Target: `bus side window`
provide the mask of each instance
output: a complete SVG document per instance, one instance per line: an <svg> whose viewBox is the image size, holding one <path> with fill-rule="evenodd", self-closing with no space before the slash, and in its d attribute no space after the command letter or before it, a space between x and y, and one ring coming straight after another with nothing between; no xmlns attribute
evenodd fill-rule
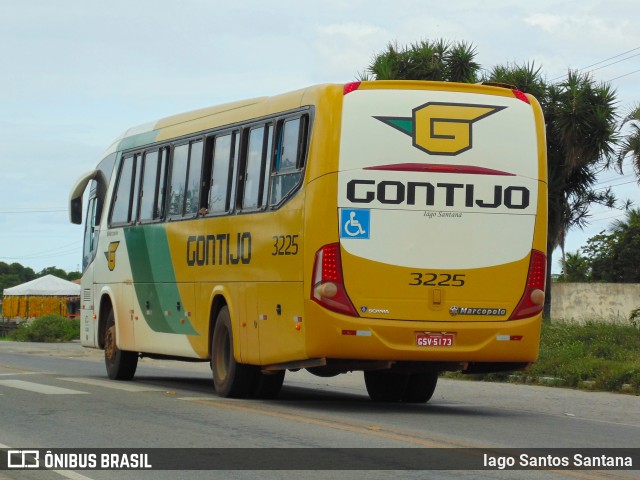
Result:
<svg viewBox="0 0 640 480"><path fill-rule="evenodd" d="M176 146L173 153L169 194L168 217L193 216L199 211L199 201L201 182L203 147L203 140L197 140L189 143Z"/></svg>
<svg viewBox="0 0 640 480"><path fill-rule="evenodd" d="M203 142L201 139L190 143L189 162L186 187L184 215L193 216L198 213L200 202L200 195L202 174Z"/></svg>
<svg viewBox="0 0 640 480"><path fill-rule="evenodd" d="M119 174L118 183L111 213L111 218L110 223L113 225L122 225L130 222L131 214L131 206L132 184L135 172L134 157L131 155L124 158L122 162Z"/></svg>
<svg viewBox="0 0 640 480"><path fill-rule="evenodd" d="M129 223L135 223L138 217L139 204L140 198L141 179L142 169L142 155L139 153L134 155L134 169L135 173L133 185L133 189L131 201L131 207L130 214Z"/></svg>
<svg viewBox="0 0 640 480"><path fill-rule="evenodd" d="M275 206L281 203L299 185L302 175L306 153L307 125L307 115L300 117L279 122L277 135L276 148L272 176L270 198L269 205Z"/></svg>
<svg viewBox="0 0 640 480"><path fill-rule="evenodd" d="M159 171L159 152L157 151L146 152L144 156L143 172L142 177L142 186L140 196L140 209L139 218L140 222L148 222L157 218L155 214L155 201L156 189Z"/></svg>
<svg viewBox="0 0 640 480"><path fill-rule="evenodd" d="M172 160L170 181L168 207L168 217L176 217L182 215L184 205L186 178L188 166L188 158L189 144L184 144L174 148Z"/></svg>
<svg viewBox="0 0 640 480"><path fill-rule="evenodd" d="M97 227L99 215L98 201L97 197L93 196L88 200L88 203L85 224L85 233L83 249L83 256L82 269L84 271L94 258L97 245L97 235L98 231Z"/></svg>
<svg viewBox="0 0 640 480"><path fill-rule="evenodd" d="M231 156L232 152L232 133L215 137L212 156L211 179L209 194L208 209L209 213L216 214L221 214L229 211L229 195L230 175L232 164Z"/></svg>
<svg viewBox="0 0 640 480"><path fill-rule="evenodd" d="M160 160L158 178L156 189L157 193L155 206L154 219L163 219L165 215L165 203L167 188L167 167L170 154L170 147L165 147L160 149Z"/></svg>
<svg viewBox="0 0 640 480"><path fill-rule="evenodd" d="M236 197L238 178L240 167L239 163L240 151L240 144L241 136L239 131L235 131L233 135L231 157L231 168L229 172L228 180L230 187L230 191L227 197L228 201L228 211L230 212L234 210L236 206Z"/></svg>
<svg viewBox="0 0 640 480"><path fill-rule="evenodd" d="M271 149L273 125L269 124L270 125L251 128L249 132L244 164L243 179L242 201L241 205L243 210L257 210L264 207L268 181L268 171L266 167L266 159Z"/></svg>

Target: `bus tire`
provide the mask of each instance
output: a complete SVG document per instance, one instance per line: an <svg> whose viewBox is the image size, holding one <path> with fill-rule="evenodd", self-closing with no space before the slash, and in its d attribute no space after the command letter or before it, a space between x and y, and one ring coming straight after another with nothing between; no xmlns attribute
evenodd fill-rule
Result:
<svg viewBox="0 0 640 480"><path fill-rule="evenodd" d="M409 377L406 388L401 400L407 403L427 403L431 398L437 385L438 377L438 372L423 372L411 374Z"/></svg>
<svg viewBox="0 0 640 480"><path fill-rule="evenodd" d="M372 401L377 402L399 402L403 396L409 379L409 375L401 373L384 370L364 371L365 386Z"/></svg>
<svg viewBox="0 0 640 480"><path fill-rule="evenodd" d="M253 393L253 398L264 399L272 399L277 397L281 390L285 376L285 370L281 370L271 374L258 373L255 383Z"/></svg>
<svg viewBox="0 0 640 480"><path fill-rule="evenodd" d="M124 351L119 349L116 342L116 329L113 310L110 309L106 324L104 349L106 370L109 378L113 380L131 380L134 376L138 362L138 355L136 352Z"/></svg>
<svg viewBox="0 0 640 480"><path fill-rule="evenodd" d="M223 397L242 398L246 397L251 393L256 380L257 369L250 365L241 364L235 360L233 349L233 335L229 311L226 305L221 308L218 314L211 342L211 364L214 386L217 394Z"/></svg>

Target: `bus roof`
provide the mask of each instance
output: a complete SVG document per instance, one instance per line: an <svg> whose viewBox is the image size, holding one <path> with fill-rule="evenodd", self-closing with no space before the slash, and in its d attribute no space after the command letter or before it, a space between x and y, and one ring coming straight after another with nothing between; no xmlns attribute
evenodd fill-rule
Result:
<svg viewBox="0 0 640 480"><path fill-rule="evenodd" d="M220 104L173 115L130 128L114 140L104 153L102 158L116 151L142 146L169 139L177 138L220 126L231 125L240 121L267 115L274 112L297 108L303 105L306 95L313 97L328 89L334 89L342 94L345 84L320 84L298 90L273 96L266 96ZM513 96L512 90L506 85L490 85L412 80L408 81L400 80L396 81L378 81L352 82L346 85L357 85L355 89L421 89L471 92L480 91L501 96Z"/></svg>

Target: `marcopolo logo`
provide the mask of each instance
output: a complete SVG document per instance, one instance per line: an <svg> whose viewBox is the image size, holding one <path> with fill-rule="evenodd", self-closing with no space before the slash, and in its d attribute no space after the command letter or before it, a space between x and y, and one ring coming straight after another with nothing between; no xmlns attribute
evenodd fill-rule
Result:
<svg viewBox="0 0 640 480"><path fill-rule="evenodd" d="M413 109L411 117L387 117L379 116L373 117L413 138L413 146L429 154L455 156L472 148L472 124L506 108L502 106L482 105L455 103L430 102Z"/></svg>
<svg viewBox="0 0 640 480"><path fill-rule="evenodd" d="M505 308L484 308L464 307L452 306L449 310L450 316L465 315L492 316L505 316L507 312Z"/></svg>

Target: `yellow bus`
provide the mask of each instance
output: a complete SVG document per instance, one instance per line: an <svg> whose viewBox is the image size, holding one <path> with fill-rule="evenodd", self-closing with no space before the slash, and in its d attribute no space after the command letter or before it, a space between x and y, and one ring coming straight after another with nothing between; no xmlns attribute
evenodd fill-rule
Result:
<svg viewBox="0 0 640 480"><path fill-rule="evenodd" d="M546 274L547 193L544 124L540 106L534 97L504 86L410 81L380 81L321 85L281 95L242 101L181 114L128 130L110 146L96 168L77 179L70 196L70 221L81 225L85 198L81 326L81 345L103 349L109 378L131 380L140 357L210 361L215 391L223 397L277 397L287 370L305 369L322 377L363 370L367 392L373 401L425 403L432 396L440 371L486 372L524 369L537 359Z"/></svg>

